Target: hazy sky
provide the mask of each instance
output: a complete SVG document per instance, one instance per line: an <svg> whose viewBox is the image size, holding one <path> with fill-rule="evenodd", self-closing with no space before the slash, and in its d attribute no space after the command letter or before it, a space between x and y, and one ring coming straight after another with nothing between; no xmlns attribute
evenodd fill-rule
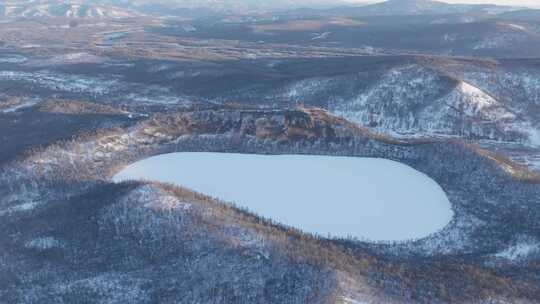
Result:
<svg viewBox="0 0 540 304"><path fill-rule="evenodd" d="M533 7L540 8L540 0L438 0L441 1L451 3L458 3L481 4L487 4L485 3L492 4L506 5L521 6L529 6ZM356 2L360 3L365 2L381 2L384 0L346 0L352 2Z"/></svg>

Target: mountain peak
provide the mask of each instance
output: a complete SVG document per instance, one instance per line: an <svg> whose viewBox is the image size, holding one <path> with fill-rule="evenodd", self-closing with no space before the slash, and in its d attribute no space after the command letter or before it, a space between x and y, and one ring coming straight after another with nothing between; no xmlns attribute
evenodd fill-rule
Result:
<svg viewBox="0 0 540 304"><path fill-rule="evenodd" d="M387 0L387 1L366 6L363 7L364 12L363 13L367 15L410 15L433 14L446 14L461 13L477 9L477 5L452 4L444 2L432 0Z"/></svg>
<svg viewBox="0 0 540 304"><path fill-rule="evenodd" d="M402 4L434 4L432 3L441 4L448 4L443 2L432 0L388 0L382 3Z"/></svg>

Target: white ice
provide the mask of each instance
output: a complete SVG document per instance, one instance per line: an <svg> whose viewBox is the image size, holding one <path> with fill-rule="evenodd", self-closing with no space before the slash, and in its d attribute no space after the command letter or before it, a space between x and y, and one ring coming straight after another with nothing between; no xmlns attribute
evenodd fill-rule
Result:
<svg viewBox="0 0 540 304"><path fill-rule="evenodd" d="M247 208L256 213L286 225L298 228L306 232L335 237L353 237L381 241L400 241L428 236L446 226L453 217L450 203L440 186L426 175L400 163L383 159L295 155L268 156L258 155L215 153L172 153L149 158L130 165L114 177L116 182L132 179L143 179L177 184Z"/></svg>

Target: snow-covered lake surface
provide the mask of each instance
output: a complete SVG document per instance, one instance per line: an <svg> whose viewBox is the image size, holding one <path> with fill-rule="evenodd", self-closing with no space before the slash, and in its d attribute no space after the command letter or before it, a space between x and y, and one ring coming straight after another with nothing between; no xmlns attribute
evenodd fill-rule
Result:
<svg viewBox="0 0 540 304"><path fill-rule="evenodd" d="M383 159L294 155L267 156L259 155L219 153L173 153L153 157L134 163L113 177L116 182L133 179L143 179L177 184L247 208L251 211L289 226L295 227L307 232L336 237L355 237L380 241L399 241L427 236L441 229L449 223L453 215L447 196L437 183L424 174L400 163Z"/></svg>

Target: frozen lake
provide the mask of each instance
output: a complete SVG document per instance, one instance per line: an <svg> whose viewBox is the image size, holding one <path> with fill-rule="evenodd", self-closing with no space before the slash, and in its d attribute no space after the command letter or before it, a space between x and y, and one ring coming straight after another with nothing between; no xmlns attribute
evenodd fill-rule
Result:
<svg viewBox="0 0 540 304"><path fill-rule="evenodd" d="M424 237L441 229L449 223L453 215L449 201L440 186L426 175L400 163L383 159L294 155L267 156L259 155L219 153L172 153L149 158L130 165L114 177L115 181L141 179L172 183L245 207L258 214L304 231L325 236L344 237L350 236L383 241L397 241Z"/></svg>

